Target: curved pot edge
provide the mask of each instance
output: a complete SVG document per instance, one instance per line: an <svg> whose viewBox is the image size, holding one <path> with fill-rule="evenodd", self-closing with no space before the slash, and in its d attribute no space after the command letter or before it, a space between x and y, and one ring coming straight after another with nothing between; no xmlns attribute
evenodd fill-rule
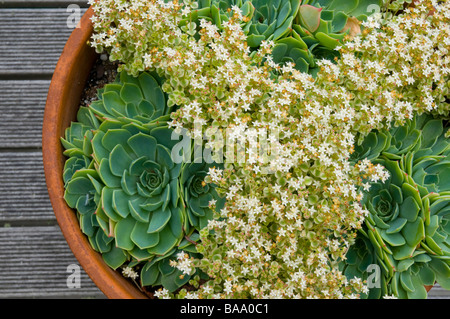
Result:
<svg viewBox="0 0 450 319"><path fill-rule="evenodd" d="M67 205L63 197L64 191L64 186L62 178L62 173L64 165L63 151L60 139L64 134L65 129L75 117L78 108L80 96L96 56L95 50L86 44L92 33L92 25L90 19L94 12L90 7L83 16L80 23L70 36L62 52L55 69L49 88L44 114L42 133L42 152L45 178L50 199L58 224L70 248L85 271L101 291L110 299L142 299L148 297L129 281L108 266L103 260L100 254L94 251L86 237L81 231L77 217L73 210Z"/></svg>

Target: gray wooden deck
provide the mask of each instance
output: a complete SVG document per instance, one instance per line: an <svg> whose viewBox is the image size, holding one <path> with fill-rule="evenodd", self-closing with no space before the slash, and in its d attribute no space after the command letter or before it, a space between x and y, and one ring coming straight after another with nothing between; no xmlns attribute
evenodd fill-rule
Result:
<svg viewBox="0 0 450 319"><path fill-rule="evenodd" d="M2 116L0 123L0 291L0 298L106 298L84 271L80 269L81 278L79 288L68 277L74 273L71 267L79 267L78 262L69 248L58 226L48 197L43 170L41 145L42 121L47 94L52 74L64 45L73 29L66 24L73 11L66 12L69 4L79 5L81 15L87 6L87 1L73 0L69 1L47 0L42 1L0 0L0 109Z"/></svg>
<svg viewBox="0 0 450 319"><path fill-rule="evenodd" d="M87 6L87 1L81 0L0 0L0 111L2 115L0 122L0 293L0 299L11 298L106 298L81 268L81 281L79 287L72 288L66 283L72 272L70 267L77 267L78 263L68 246L56 222L48 196L43 172L41 140L42 120L48 89L53 71L65 43L73 29L67 25L68 19L73 12L66 9L71 4L79 5L82 14ZM450 299L450 293L438 287L434 287L428 297Z"/></svg>

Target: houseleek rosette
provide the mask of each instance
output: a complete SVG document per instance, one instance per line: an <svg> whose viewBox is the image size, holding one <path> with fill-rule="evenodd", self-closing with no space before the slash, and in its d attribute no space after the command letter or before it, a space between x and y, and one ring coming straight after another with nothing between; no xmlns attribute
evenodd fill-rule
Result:
<svg viewBox="0 0 450 319"><path fill-rule="evenodd" d="M128 122L132 121L136 123L147 123L156 120L168 120L171 111L166 102L167 98L161 87L163 80L154 73L144 72L137 77L133 77L125 72L121 72L113 83L106 84L98 93L98 99L90 104L90 108L98 117L105 119L116 119Z"/></svg>
<svg viewBox="0 0 450 319"><path fill-rule="evenodd" d="M113 237L109 237L100 227L96 214L100 201L101 190L104 186L95 168L92 156L92 146L91 142L95 131L99 128L100 122L89 108L85 107L81 107L77 114L77 121L72 123L65 131L64 138L61 139L62 144L65 149L64 154L68 157L64 165L63 178L65 186L64 198L70 208L74 208L78 217L81 231L86 235L93 249L99 252L104 253L103 258L111 265L117 267L125 261L126 257L120 250L115 247Z"/></svg>
<svg viewBox="0 0 450 319"><path fill-rule="evenodd" d="M144 130L133 125L121 125L120 123L108 120L103 122L92 141L94 159L98 165L98 174L105 185L101 193L101 210L104 214L104 229L115 237L117 246L125 250L138 259L147 259L154 255L163 256L176 246L183 237L183 229L187 228L185 224L186 220L184 210L179 201L180 193L178 182L181 164L172 162L170 150L173 142L166 138L171 135L171 130L164 126L157 126L148 130Z"/></svg>
<svg viewBox="0 0 450 319"><path fill-rule="evenodd" d="M203 205L206 200L219 199L213 185L205 184L206 172L202 161L193 164L173 161L172 150L179 140L172 139L173 131L166 125L170 110L166 106L166 100L157 80L150 73L142 73L137 78L121 73L116 81L99 90L99 99L87 107L80 107L76 121L71 123L61 141L65 149L64 154L68 157L65 163L63 175L65 186L64 198L69 206L76 211L82 232L87 236L93 249L101 253L104 260L113 270L125 265L140 269L140 279L143 286L163 286L170 291L174 291L186 283L192 276L201 275L197 269L188 274L170 265L179 253L187 254L191 257L198 256L194 243L199 240L198 232L212 216L212 211Z"/></svg>
<svg viewBox="0 0 450 319"><path fill-rule="evenodd" d="M379 298L386 295L393 295L400 298L426 298L425 285L433 285L436 280L444 288L450 288L450 181L448 173L450 168L450 144L446 138L442 119L436 119L428 114L415 117L404 125L381 131L371 133L358 149L359 159L366 157L371 158L374 163L382 164L390 173L390 179L384 183L374 183L365 195L361 204L368 209L369 213L354 246L350 247L346 260L343 264L344 273L349 277L356 276L368 279L367 267L370 264L377 264L381 270L381 277L378 282L379 286L371 287L368 298Z"/></svg>
<svg viewBox="0 0 450 319"><path fill-rule="evenodd" d="M208 221L214 218L214 211L218 212L224 207L225 201L225 197L219 195L215 184L205 182L208 172L210 168L217 168L221 165L215 163L210 159L202 160L201 158L197 158L190 163L185 163L183 166L180 178L180 185L183 190L183 198L186 205L187 214L190 224L197 229L201 229L207 226Z"/></svg>

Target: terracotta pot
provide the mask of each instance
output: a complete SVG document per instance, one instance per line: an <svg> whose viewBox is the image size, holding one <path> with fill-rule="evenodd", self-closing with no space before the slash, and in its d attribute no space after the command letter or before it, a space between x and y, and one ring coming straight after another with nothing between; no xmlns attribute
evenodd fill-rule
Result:
<svg viewBox="0 0 450 319"><path fill-rule="evenodd" d="M60 139L64 134L65 129L75 120L82 92L91 69L97 57L95 51L86 44L92 33L92 25L90 19L94 11L90 7L82 18L79 25L72 33L65 46L55 69L49 89L43 120L42 145L44 170L49 196L57 221L68 244L80 264L93 281L108 298L115 299L141 299L149 297L119 273L111 269L103 260L100 254L93 250L85 235L81 232L76 214L66 203L63 197L64 191L64 185L62 176L65 159ZM428 292L433 286L426 286Z"/></svg>
<svg viewBox="0 0 450 319"><path fill-rule="evenodd" d="M68 207L63 197L64 187L62 176L64 163L66 159L63 154L63 149L59 139L64 135L64 131L76 117L82 92L91 69L97 57L95 51L86 44L92 33L92 25L90 19L94 11L90 7L82 18L78 27L73 31L64 48L53 75L49 89L43 120L42 145L44 170L49 196L57 221L68 244L80 264L93 281L108 298L119 299L146 298L145 294L140 291L138 287L123 277L120 273L113 270L104 262L100 254L92 249L85 235L81 232L76 214L72 209Z"/></svg>

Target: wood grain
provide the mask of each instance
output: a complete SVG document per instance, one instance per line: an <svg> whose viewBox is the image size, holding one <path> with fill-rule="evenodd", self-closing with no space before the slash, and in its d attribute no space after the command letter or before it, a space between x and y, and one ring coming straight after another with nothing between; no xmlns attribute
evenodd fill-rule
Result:
<svg viewBox="0 0 450 319"><path fill-rule="evenodd" d="M41 148L42 121L47 94L50 82L49 80L5 80L0 82L0 109L4 117L0 123L0 148Z"/></svg>
<svg viewBox="0 0 450 319"><path fill-rule="evenodd" d="M62 8L7 8L0 10L0 79L6 79L10 76L19 74L24 76L29 75L47 75L52 74L65 43L74 28L68 26L72 21L70 19L72 12ZM86 9L80 7L80 18Z"/></svg>
<svg viewBox="0 0 450 319"><path fill-rule="evenodd" d="M95 286L87 275L82 269L78 272L78 263L62 237L58 226L42 226L40 227L6 227L0 228L0 298L103 298L103 293ZM79 287L75 286L77 282L71 279L79 273ZM69 266L75 267L73 271Z"/></svg>

